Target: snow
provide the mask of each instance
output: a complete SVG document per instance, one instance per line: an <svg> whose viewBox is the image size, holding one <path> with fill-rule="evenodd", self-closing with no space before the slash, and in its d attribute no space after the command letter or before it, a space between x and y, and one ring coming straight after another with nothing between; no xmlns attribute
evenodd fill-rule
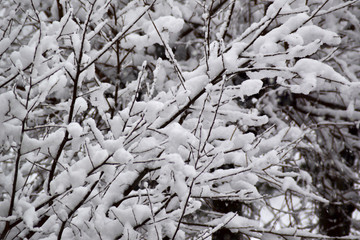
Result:
<svg viewBox="0 0 360 240"><path fill-rule="evenodd" d="M72 220L72 223L76 225L80 225L80 226L86 222L91 216L91 207L82 207L77 210L76 215Z"/></svg>
<svg viewBox="0 0 360 240"><path fill-rule="evenodd" d="M207 75L205 74L203 75L199 75L190 79L185 82L185 89L189 91L191 93L191 97L196 95L199 92L206 87L209 82L209 79Z"/></svg>
<svg viewBox="0 0 360 240"><path fill-rule="evenodd" d="M230 212L228 213L225 214L225 215L218 219L216 219L207 223L208 224L214 226L218 225L219 224L224 223L224 227L225 226L229 228L242 228L240 229L247 228L254 228L258 227L258 222L254 220L249 219L241 216L235 215L234 213Z"/></svg>
<svg viewBox="0 0 360 240"><path fill-rule="evenodd" d="M122 21L123 21L124 26L128 26L132 25L134 19L137 19L140 14L138 13L142 12L146 12L147 8L143 6L131 7L131 5L129 5L128 8L127 8L122 11L126 11L125 16L124 16ZM135 5L135 2L134 3Z"/></svg>
<svg viewBox="0 0 360 240"><path fill-rule="evenodd" d="M283 180L282 186L282 190L285 191L289 190L300 193L300 194L314 199L320 202L326 203L330 202L326 199L321 197L314 194L308 192L297 185L295 181L292 177L285 177Z"/></svg>
<svg viewBox="0 0 360 240"><path fill-rule="evenodd" d="M289 1L287 0L275 0L268 8L266 14L266 16L270 18L271 17L272 17L277 13L280 8L284 7L284 5Z"/></svg>
<svg viewBox="0 0 360 240"><path fill-rule="evenodd" d="M135 114L135 115L139 113L144 112L147 106L147 103L142 101L135 101L133 107L132 105L131 114Z"/></svg>
<svg viewBox="0 0 360 240"><path fill-rule="evenodd" d="M353 118L355 111L355 101L354 100L350 101L350 102L347 107L346 112L349 119L351 120L355 119Z"/></svg>
<svg viewBox="0 0 360 240"><path fill-rule="evenodd" d="M11 59L15 64L18 69L22 69L28 66L33 61L34 49L36 48L28 46L24 46L18 51L20 52L13 52L10 56Z"/></svg>
<svg viewBox="0 0 360 240"><path fill-rule="evenodd" d="M234 44L233 42L231 49L227 52L224 55L224 60L226 69L230 72L236 72L241 64L241 62L239 58L239 54L243 52L244 48L246 47L246 43L242 42L235 42Z"/></svg>
<svg viewBox="0 0 360 240"><path fill-rule="evenodd" d="M283 191L287 191L289 189L294 189L298 188L298 187L294 179L290 177L285 177L282 185L282 189Z"/></svg>
<svg viewBox="0 0 360 240"><path fill-rule="evenodd" d="M122 112L120 112L119 115L114 116L114 118L109 120L109 124L110 124L111 131L115 139L119 138L121 135L124 124L124 121L122 117L121 118Z"/></svg>
<svg viewBox="0 0 360 240"><path fill-rule="evenodd" d="M166 45L171 41L172 37L176 35L180 32L183 27L184 23L183 19L172 16L161 16L153 21L159 33L156 30L151 21L146 21L148 22L143 23L142 29L144 29L145 35L141 36L137 34L129 34L124 41L121 41L121 45L126 48L136 47L136 49L143 49L144 47L148 47L154 45L155 43L163 45L163 40ZM126 14L132 14L131 11ZM170 50L172 48L167 48Z"/></svg>
<svg viewBox="0 0 360 240"><path fill-rule="evenodd" d="M62 140L65 134L63 129L60 129L56 131L51 133L45 138L43 140L39 140L35 138L31 138L26 134L23 135L23 141L21 151L23 153L27 153L33 151L40 148L40 152L47 154L52 154L52 156L55 156L57 152L58 148L58 147L57 143Z"/></svg>
<svg viewBox="0 0 360 240"><path fill-rule="evenodd" d="M65 66L66 66L68 71L72 72L74 71L73 66L71 63L67 62L63 63L60 63L54 66L50 69L44 72L40 75L33 79L33 82L32 82L34 85L42 81L43 81L60 70Z"/></svg>
<svg viewBox="0 0 360 240"><path fill-rule="evenodd" d="M72 123L68 124L67 129L71 136L75 138L76 138L80 137L81 133L82 135L83 129L79 124L80 123L74 122L70 122Z"/></svg>
<svg viewBox="0 0 360 240"><path fill-rule="evenodd" d="M0 55L2 55L9 47L11 43L11 40L8 38L3 38L0 42Z"/></svg>
<svg viewBox="0 0 360 240"><path fill-rule="evenodd" d="M297 45L293 47L289 50L289 59L292 58L299 57L297 58L302 58L313 54L320 48L322 44L320 40L318 39L304 46Z"/></svg>
<svg viewBox="0 0 360 240"><path fill-rule="evenodd" d="M105 111L109 109L109 106L104 96L104 92L112 85L106 83L102 83L100 87L96 87L90 90L91 91L90 96L90 101L92 105L96 107L101 111Z"/></svg>
<svg viewBox="0 0 360 240"><path fill-rule="evenodd" d="M85 182L86 176L87 178L87 171L86 173L85 169L72 169L69 173L69 177L71 184L72 187L74 188L82 186Z"/></svg>
<svg viewBox="0 0 360 240"><path fill-rule="evenodd" d="M144 137L146 138L142 138L139 142L136 142L131 145L128 150L129 151L133 153L140 153L149 151L153 150L158 147L158 141L153 137Z"/></svg>
<svg viewBox="0 0 360 240"><path fill-rule="evenodd" d="M35 207L31 205L28 201L28 200L23 197L17 202L16 207L16 212L21 216L24 221L24 222L28 228L33 229L34 225L34 223L36 223L38 219L38 216L35 210Z"/></svg>
<svg viewBox="0 0 360 240"><path fill-rule="evenodd" d="M186 129L185 129L179 124L177 123L173 123L164 129L164 133L165 132L168 134L171 147L176 148L180 145L185 144L187 143L189 138L189 134Z"/></svg>
<svg viewBox="0 0 360 240"><path fill-rule="evenodd" d="M160 110L161 112L164 106L165 105L161 102L152 100L146 103L146 108L145 113L146 111L145 117L146 121L151 122L156 121L154 120L158 117Z"/></svg>
<svg viewBox="0 0 360 240"><path fill-rule="evenodd" d="M71 186L70 178L69 178L67 173L62 173L58 175L57 176L50 184L50 191L51 195L63 193L69 186Z"/></svg>
<svg viewBox="0 0 360 240"><path fill-rule="evenodd" d="M80 53L81 52L79 52L82 47L82 43L81 36L79 34L75 33L71 34L71 42L73 46L75 55L76 60L77 59L79 59Z"/></svg>
<svg viewBox="0 0 360 240"><path fill-rule="evenodd" d="M321 62L312 59L304 58L296 62L296 63L292 70L298 73L302 78L300 85L295 85L291 86L291 90L296 93L301 93L308 94L312 91L316 89L319 81L317 77L319 76L333 80L339 83L347 84L349 82L333 69L329 66Z"/></svg>
<svg viewBox="0 0 360 240"><path fill-rule="evenodd" d="M169 33L178 33L183 28L184 20L180 18L178 18L171 16L162 16L155 20L154 23L157 28L160 32L165 42L168 43L169 41ZM161 45L162 45L162 42L159 37L153 25L151 24L145 32L149 35L149 41L153 43L157 43Z"/></svg>
<svg viewBox="0 0 360 240"><path fill-rule="evenodd" d="M133 156L127 151L123 148L119 148L118 151L117 149L113 155L113 158L116 163L124 164L128 164L129 162L133 160Z"/></svg>
<svg viewBox="0 0 360 240"><path fill-rule="evenodd" d="M166 72L164 64L162 59L160 57L157 61L155 70L153 71L154 79L154 85L155 89L159 92L163 90L164 89L164 85L166 82ZM155 93L151 92L151 96L152 95Z"/></svg>
<svg viewBox="0 0 360 240"><path fill-rule="evenodd" d="M177 93L176 98L175 98L178 105L181 105L179 106L186 104L189 99L191 92L192 91L184 90L179 90Z"/></svg>
<svg viewBox="0 0 360 240"><path fill-rule="evenodd" d="M251 184L245 181L241 180L233 180L235 181L231 181L230 184L231 188L236 192L240 191L240 193L242 192L241 191L248 193L247 196L249 198L254 198L261 197L261 196L258 192L256 188ZM239 198L241 195L241 193L240 195L239 193ZM246 198L243 199L246 200Z"/></svg>
<svg viewBox="0 0 360 240"><path fill-rule="evenodd" d="M282 236L273 234L271 233L264 233L261 238L261 240L280 240L284 239Z"/></svg>
<svg viewBox="0 0 360 240"><path fill-rule="evenodd" d="M34 207L32 206L29 208L24 212L22 217L25 223L28 228L33 229L34 223L36 223L38 219L38 217Z"/></svg>
<svg viewBox="0 0 360 240"><path fill-rule="evenodd" d="M67 79L65 75L64 75L62 71L58 71L49 77L49 79L44 80L39 83L39 91L41 92L41 96L39 100L41 101L45 100L46 96L52 93L55 93L65 88L65 87L67 83Z"/></svg>
<svg viewBox="0 0 360 240"><path fill-rule="evenodd" d="M303 179L306 183L308 185L312 184L312 179L311 175L307 172L303 170L300 170L300 175L301 179Z"/></svg>
<svg viewBox="0 0 360 240"><path fill-rule="evenodd" d="M148 206L136 204L130 207L119 208L115 208L115 207L110 208L110 211L114 217L124 225L128 224L132 227L139 224L151 216L151 212Z"/></svg>
<svg viewBox="0 0 360 240"><path fill-rule="evenodd" d="M289 18L286 22L278 27L271 30L270 32L263 36L261 36L257 39L256 40L253 45L253 49L261 49L263 45L265 49L267 53L275 53L277 52L277 48L275 44L285 38L299 27L302 23L308 19L308 15L304 13L303 14L299 14Z"/></svg>
<svg viewBox="0 0 360 240"><path fill-rule="evenodd" d="M290 126L292 127L285 128L281 130L280 131L279 136L283 136L282 139L284 141L294 141L299 139L304 135L303 131L300 127L294 126Z"/></svg>
<svg viewBox="0 0 360 240"><path fill-rule="evenodd" d="M8 110L10 110L10 114L20 120L24 119L26 116L27 110L26 110L24 105L19 101L20 99L15 96L12 92L8 92L1 95L3 99L0 99L3 100L2 103L7 102L9 103L8 107L4 107L4 112L2 113L8 112Z"/></svg>
<svg viewBox="0 0 360 240"><path fill-rule="evenodd" d="M55 51L59 49L59 47L57 41L56 36L45 36L41 41L41 52L50 51Z"/></svg>
<svg viewBox="0 0 360 240"><path fill-rule="evenodd" d="M331 46L337 46L341 43L341 39L340 36L333 32L328 30L323 29L315 25L308 25L300 28L295 32L300 35L303 40L305 44L307 44L319 38L322 42L327 44Z"/></svg>
<svg viewBox="0 0 360 240"><path fill-rule="evenodd" d="M210 56L209 60L208 58L209 71L208 73L210 78L213 79L219 75L224 68L223 65L224 65L223 60L221 57L214 57L218 55L216 54L215 56ZM217 53L217 51L215 52Z"/></svg>
<svg viewBox="0 0 360 240"><path fill-rule="evenodd" d="M252 159L253 163L249 166L251 167L255 170L260 170L260 171L268 168L272 166L277 165L280 161L276 151L275 150L271 150L264 155L259 157L260 158L254 158ZM275 143L273 146L277 146Z"/></svg>
<svg viewBox="0 0 360 240"><path fill-rule="evenodd" d="M56 153L57 153L59 140L61 140L63 139L65 134L63 129L59 129L59 130L49 134L47 138L42 142L41 147L41 151L45 153L49 153L53 155L54 157Z"/></svg>
<svg viewBox="0 0 360 240"><path fill-rule="evenodd" d="M266 43L262 44L259 50L259 53L262 54L270 54L275 52L279 52L280 48L280 47L277 43L271 42L264 42Z"/></svg>
<svg viewBox="0 0 360 240"><path fill-rule="evenodd" d="M311 73L312 74L303 74L301 84L291 86L291 91L295 93L302 93L306 95L310 93L312 91L317 87L317 80L315 75Z"/></svg>
<svg viewBox="0 0 360 240"><path fill-rule="evenodd" d="M251 80L246 80L241 83L240 89L241 93L239 95L241 96L242 100L244 100L244 96L251 96L257 94L261 89L263 85L263 83L261 80L257 79L249 79Z"/></svg>
<svg viewBox="0 0 360 240"><path fill-rule="evenodd" d="M4 37L0 42L0 57L4 52L5 51L9 48L12 42L16 39L20 32L22 28L21 26L17 26L19 27L15 27L11 32L10 36L8 38Z"/></svg>
<svg viewBox="0 0 360 240"><path fill-rule="evenodd" d="M103 162L104 164L105 159L107 159L109 154L107 150L99 150L98 152L97 150L91 160L91 164L95 165L93 166L98 166L102 164Z"/></svg>
<svg viewBox="0 0 360 240"><path fill-rule="evenodd" d="M228 126L230 127L220 126L216 128L211 132L211 136L209 138L210 143L213 140L218 138L223 139L230 139L233 134L234 130L234 127Z"/></svg>
<svg viewBox="0 0 360 240"><path fill-rule="evenodd" d="M290 34L284 37L284 41L286 41L288 43L290 47L299 45L303 45L304 43L304 41L301 35L297 33L293 33L291 34Z"/></svg>
<svg viewBox="0 0 360 240"><path fill-rule="evenodd" d="M93 213L94 223L97 229L100 229L102 238L109 239L116 239L116 235L117 236L122 233L123 229L123 227L120 223L120 226L118 220L114 220L107 217L105 215L104 205L100 205L97 210Z"/></svg>

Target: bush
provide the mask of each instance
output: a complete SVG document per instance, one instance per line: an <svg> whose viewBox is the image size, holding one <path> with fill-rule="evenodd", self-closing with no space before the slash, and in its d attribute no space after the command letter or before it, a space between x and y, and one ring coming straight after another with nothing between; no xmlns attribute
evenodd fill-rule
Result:
<svg viewBox="0 0 360 240"><path fill-rule="evenodd" d="M330 19L354 33L359 27L356 17L356 1L311 2L277 0L270 4L254 1L217 0L200 2L175 0L133 1L39 1L1 1L0 78L0 141L1 145L0 218L1 239L157 239L214 238L221 233L228 237L270 239L323 238L318 232L332 235L321 227L314 230L306 216L315 214L314 205L331 207L338 198L332 198L318 183L323 179L334 182L332 177L316 179L316 169L308 165L316 162L309 152L315 151L321 156L333 147L324 143L333 135L323 135L322 125L353 126L358 117L356 100L359 86L356 80L359 70L350 63L358 58L348 50L345 57L334 57L335 50L341 47L341 36L317 19ZM321 173L338 172L339 163L319 161L324 164ZM345 142L339 135L334 142L343 147ZM352 181L345 189L348 193L355 187ZM339 18L338 12L347 12L345 20ZM334 111L330 104L339 105L340 98L343 104ZM276 210L279 200L288 204ZM358 46L349 39L349 43L358 51Z"/></svg>

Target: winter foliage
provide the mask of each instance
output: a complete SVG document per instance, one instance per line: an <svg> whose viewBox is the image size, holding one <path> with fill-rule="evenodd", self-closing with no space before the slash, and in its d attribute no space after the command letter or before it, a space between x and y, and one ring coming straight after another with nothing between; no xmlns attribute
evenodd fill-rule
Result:
<svg viewBox="0 0 360 240"><path fill-rule="evenodd" d="M359 207L358 182L358 166L360 106L359 102L360 50L360 3L356 0L286 0L264 1L209 0L203 1L182 0L124 1L100 0L28 0L24 1L2 0L0 7L0 239L218 239L215 234L225 230L241 239L330 239L334 236L347 236L342 239L358 239L360 224L350 216ZM331 219L330 210L339 211L339 207L347 210L341 226L332 230L323 219ZM230 209L229 205L236 205L237 209Z"/></svg>

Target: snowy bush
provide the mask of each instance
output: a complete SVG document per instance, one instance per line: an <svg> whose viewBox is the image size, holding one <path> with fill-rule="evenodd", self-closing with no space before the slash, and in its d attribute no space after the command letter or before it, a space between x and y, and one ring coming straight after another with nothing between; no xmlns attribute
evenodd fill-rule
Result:
<svg viewBox="0 0 360 240"><path fill-rule="evenodd" d="M275 239L326 238L323 234L333 235L320 227L313 227L314 221L307 219L309 207L315 217L314 206L331 206L341 200L318 185L322 178L316 179L316 166L304 167L313 161L309 156L329 156L331 150L341 152L345 145L350 153L358 147L357 137L344 137L360 118L358 96L360 86L358 82L359 72L356 39L354 35L359 28L357 1L329 1L277 0L271 2L223 0L205 1L160 0L148 1L118 1L104 0L82 1L46 1L30 0L18 2L8 0L0 2L0 103L0 239L216 239L216 233L225 230L245 239ZM355 181L358 173L337 159L323 165L322 173L342 168ZM346 190L345 202L359 200L353 183ZM337 55L336 50L342 47L342 36L354 48ZM289 204L279 210L274 207L280 200ZM232 203L239 209L223 210ZM340 130L335 134L330 126L338 126ZM345 11L345 18L338 14Z"/></svg>

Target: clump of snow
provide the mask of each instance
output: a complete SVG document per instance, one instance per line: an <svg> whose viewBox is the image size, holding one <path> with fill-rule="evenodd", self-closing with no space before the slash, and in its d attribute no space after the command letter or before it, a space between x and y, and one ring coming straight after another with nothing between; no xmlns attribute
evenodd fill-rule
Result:
<svg viewBox="0 0 360 240"><path fill-rule="evenodd" d="M282 236L270 233L264 233L261 238L261 240L281 240L285 238Z"/></svg>
<svg viewBox="0 0 360 240"><path fill-rule="evenodd" d="M253 45L253 49L257 50L260 49L264 45L267 52L269 53L271 52L276 53L278 49L274 44L282 40L287 36L297 29L304 22L308 19L308 15L304 13L300 14L298 14L289 18L287 21L278 27L271 30L270 32L263 36L261 36L257 39L256 40ZM274 48L273 50L272 52L272 48Z"/></svg>
<svg viewBox="0 0 360 240"><path fill-rule="evenodd" d="M28 66L33 60L35 52L35 45L34 47L30 46L22 46L19 52L19 60L20 58L22 65L20 66L24 67Z"/></svg>
<svg viewBox="0 0 360 240"><path fill-rule="evenodd" d="M317 77L322 77L330 79L340 83L348 84L348 81L338 73L330 66L318 61L312 59L304 58L298 61L292 69L294 71L298 73L302 79L299 85L292 85L291 88L292 92L308 94L312 91L315 90L319 81Z"/></svg>
<svg viewBox="0 0 360 240"><path fill-rule="evenodd" d="M68 132L69 132L72 137L76 138L80 137L81 133L82 135L83 129L79 124L80 123L75 122L71 122L67 127Z"/></svg>
<svg viewBox="0 0 360 240"><path fill-rule="evenodd" d="M71 169L69 172L69 177L71 184L71 186L75 188L75 187L79 187L83 185L87 176L85 169Z"/></svg>
<svg viewBox="0 0 360 240"><path fill-rule="evenodd" d="M223 223L226 227L235 229L238 228L252 228L250 227L256 228L260 225L259 224L257 221L246 218L241 216L235 215L231 211L220 218L213 220L207 223L208 224L212 226L215 226Z"/></svg>
<svg viewBox="0 0 360 240"><path fill-rule="evenodd" d="M153 150L157 148L158 146L158 141L153 137L144 137L138 142L133 143L129 148L128 151L132 152L133 153L141 153Z"/></svg>
<svg viewBox="0 0 360 240"><path fill-rule="evenodd" d="M129 163L133 158L133 156L127 151L123 148L120 148L113 154L113 158L116 163L125 164Z"/></svg>
<svg viewBox="0 0 360 240"><path fill-rule="evenodd" d="M58 148L57 142L58 144L59 140L62 140L65 134L64 129L60 129L56 131L51 133L45 138L43 140L39 140L34 138L30 138L27 134L24 134L23 138L23 142L21 148L21 152L24 153L30 152L35 150L36 149L40 149L40 152L47 154L51 153L54 157L56 155Z"/></svg>
<svg viewBox="0 0 360 240"><path fill-rule="evenodd" d="M9 38L3 38L0 42L0 54L1 56L3 52L4 52L10 47L11 41Z"/></svg>
<svg viewBox="0 0 360 240"><path fill-rule="evenodd" d="M226 69L230 72L235 72L237 71L239 66L240 66L239 61L239 54L243 52L244 48L246 47L246 43L244 42L235 42L234 44L233 42L231 49L227 52L224 55L224 60Z"/></svg>
<svg viewBox="0 0 360 240"><path fill-rule="evenodd" d="M284 7L284 5L289 1L287 0L275 0L268 8L266 14L267 17L271 17L278 12L280 8Z"/></svg>
<svg viewBox="0 0 360 240"><path fill-rule="evenodd" d="M91 216L91 207L82 207L77 210L76 215L72 220L72 223L76 225L80 225L80 226L84 224Z"/></svg>
<svg viewBox="0 0 360 240"><path fill-rule="evenodd" d="M186 81L184 85L185 85L186 90L190 91L194 96L196 94L206 87L209 82L209 79L207 75L200 75L195 77L194 77Z"/></svg>
<svg viewBox="0 0 360 240"><path fill-rule="evenodd" d="M80 114L87 110L88 106L88 105L86 101L83 97L78 97L75 102L74 111L75 113Z"/></svg>
<svg viewBox="0 0 360 240"><path fill-rule="evenodd" d="M333 32L328 30L323 29L315 25L307 25L300 28L295 32L300 35L303 40L305 44L307 44L319 38L322 42L327 44L331 46L337 46L341 43L341 39L340 36Z"/></svg>
<svg viewBox="0 0 360 240"><path fill-rule="evenodd" d="M223 65L224 65L223 60L221 57L212 56L208 59L209 71L210 72L208 72L211 79L212 79L218 76L224 68Z"/></svg>
<svg viewBox="0 0 360 240"><path fill-rule="evenodd" d="M182 105L186 103L189 99L191 91L187 90L179 90L177 93L176 98L175 98L178 105Z"/></svg>
<svg viewBox="0 0 360 240"><path fill-rule="evenodd" d="M68 11L66 15L60 20L61 27L63 28L61 33L64 35L68 35L74 33L78 30L79 26L73 21L71 17L69 19L69 15L72 15L72 11Z"/></svg>
<svg viewBox="0 0 360 240"><path fill-rule="evenodd" d="M16 26L18 27L14 27L14 29L12 29L9 37L8 38L4 37L0 42L0 56L9 48L11 44L18 36L22 28L21 26Z"/></svg>
<svg viewBox="0 0 360 240"><path fill-rule="evenodd" d="M189 134L187 130L183 128L180 124L176 123L172 123L174 124L170 124L164 131L165 132L168 134L170 143L172 148L176 148L180 145L185 144L187 143L189 138Z"/></svg>
<svg viewBox="0 0 360 240"><path fill-rule="evenodd" d="M294 33L290 34L284 37L284 41L286 41L289 45L290 46L303 45L304 43L304 41L301 35L297 33Z"/></svg>
<svg viewBox="0 0 360 240"><path fill-rule="evenodd" d="M157 61L155 70L153 71L154 79L154 86L156 91L160 92L164 90L166 90L166 88L164 88L165 84L167 84L166 77L167 76L166 69L166 62L164 62L160 57ZM154 94L152 93L151 93L152 95Z"/></svg>
<svg viewBox="0 0 360 240"><path fill-rule="evenodd" d="M298 193L305 196L310 197L316 200L321 202L328 203L328 200L314 194L310 193L299 187L295 181L292 177L285 177L283 180L282 186L282 190L285 191L290 190Z"/></svg>
<svg viewBox="0 0 360 240"><path fill-rule="evenodd" d="M355 111L355 101L353 100L351 100L347 107L346 112L349 119L353 119L353 118Z"/></svg>
<svg viewBox="0 0 360 240"><path fill-rule="evenodd" d="M137 34L130 34L126 37L125 41L121 41L121 45L124 47L130 48L134 45L138 50L154 45L155 43L163 45L162 39L167 45L170 42L171 38L179 33L183 27L185 21L181 18L177 18L173 16L161 16L153 21L161 36L161 39L153 24L151 21L144 22L142 28L145 32L145 35L141 36Z"/></svg>
<svg viewBox="0 0 360 240"><path fill-rule="evenodd" d="M110 208L110 213L112 213L112 216L122 223L124 224L128 224L133 227L141 223L145 220L151 216L151 214L149 206L143 205L138 205L140 204L129 207L120 208L116 208L114 207Z"/></svg>
<svg viewBox="0 0 360 240"><path fill-rule="evenodd" d="M317 87L317 80L315 74L309 73L311 74L303 74L301 82L299 85L292 85L291 87L291 91L295 93L302 93L307 95Z"/></svg>
<svg viewBox="0 0 360 240"><path fill-rule="evenodd" d="M300 170L300 178L304 180L308 186L309 185L312 183L312 179L311 175L307 172L303 170Z"/></svg>
<svg viewBox="0 0 360 240"><path fill-rule="evenodd" d="M146 11L146 7L144 6L134 6L135 2L131 5L133 6L130 5L125 8L124 11L126 10L126 13L124 13L123 21L124 26L127 26L133 23L134 19L136 19L139 17L139 13L145 12Z"/></svg>
<svg viewBox="0 0 360 240"><path fill-rule="evenodd" d="M322 43L321 42L320 40L316 40L304 46L297 45L289 49L289 57L292 58L303 58L310 55L314 54L320 47Z"/></svg>
<svg viewBox="0 0 360 240"><path fill-rule="evenodd" d="M271 150L264 155L257 158L254 157L252 160L253 162L250 166L254 169L258 170L262 170L278 164L279 162L280 161L276 151L275 150Z"/></svg>
<svg viewBox="0 0 360 240"><path fill-rule="evenodd" d="M90 100L92 105L97 107L100 111L105 111L109 109L109 106L107 101L104 96L104 92L112 85L106 83L102 83L101 86L90 90L92 91L90 94Z"/></svg>
<svg viewBox="0 0 360 240"><path fill-rule="evenodd" d="M33 229L34 223L36 223L38 220L38 215L35 209L35 207L30 204L25 198L21 198L17 203L16 208L16 212L21 216L24 222L28 228Z"/></svg>
<svg viewBox="0 0 360 240"><path fill-rule="evenodd" d="M154 23L158 30L161 32L163 39L166 43L169 42L169 33L178 33L183 28L184 20L180 18L177 18L173 16L162 16L160 17L154 21ZM149 36L149 41L153 43L157 43L162 45L162 42L159 37L153 25L151 24L146 31L146 32Z"/></svg>
<svg viewBox="0 0 360 240"><path fill-rule="evenodd" d="M257 79L249 79L251 80L246 80L242 82L240 88L241 94L238 94L241 96L242 100L244 100L244 96L251 96L258 93L261 89L263 85L263 83L261 80Z"/></svg>
<svg viewBox="0 0 360 240"><path fill-rule="evenodd" d="M50 192L52 195L62 193L71 185L70 179L67 172L64 172L60 174L56 176L56 177L50 184Z"/></svg>
<svg viewBox="0 0 360 240"><path fill-rule="evenodd" d="M268 54L272 53L279 52L280 48L280 47L277 43L273 42L266 42L260 46L259 53L264 54Z"/></svg>
<svg viewBox="0 0 360 240"><path fill-rule="evenodd" d="M252 133L248 133L244 134L236 134L234 138L234 148L245 148L246 146L251 144L255 139L255 135Z"/></svg>

